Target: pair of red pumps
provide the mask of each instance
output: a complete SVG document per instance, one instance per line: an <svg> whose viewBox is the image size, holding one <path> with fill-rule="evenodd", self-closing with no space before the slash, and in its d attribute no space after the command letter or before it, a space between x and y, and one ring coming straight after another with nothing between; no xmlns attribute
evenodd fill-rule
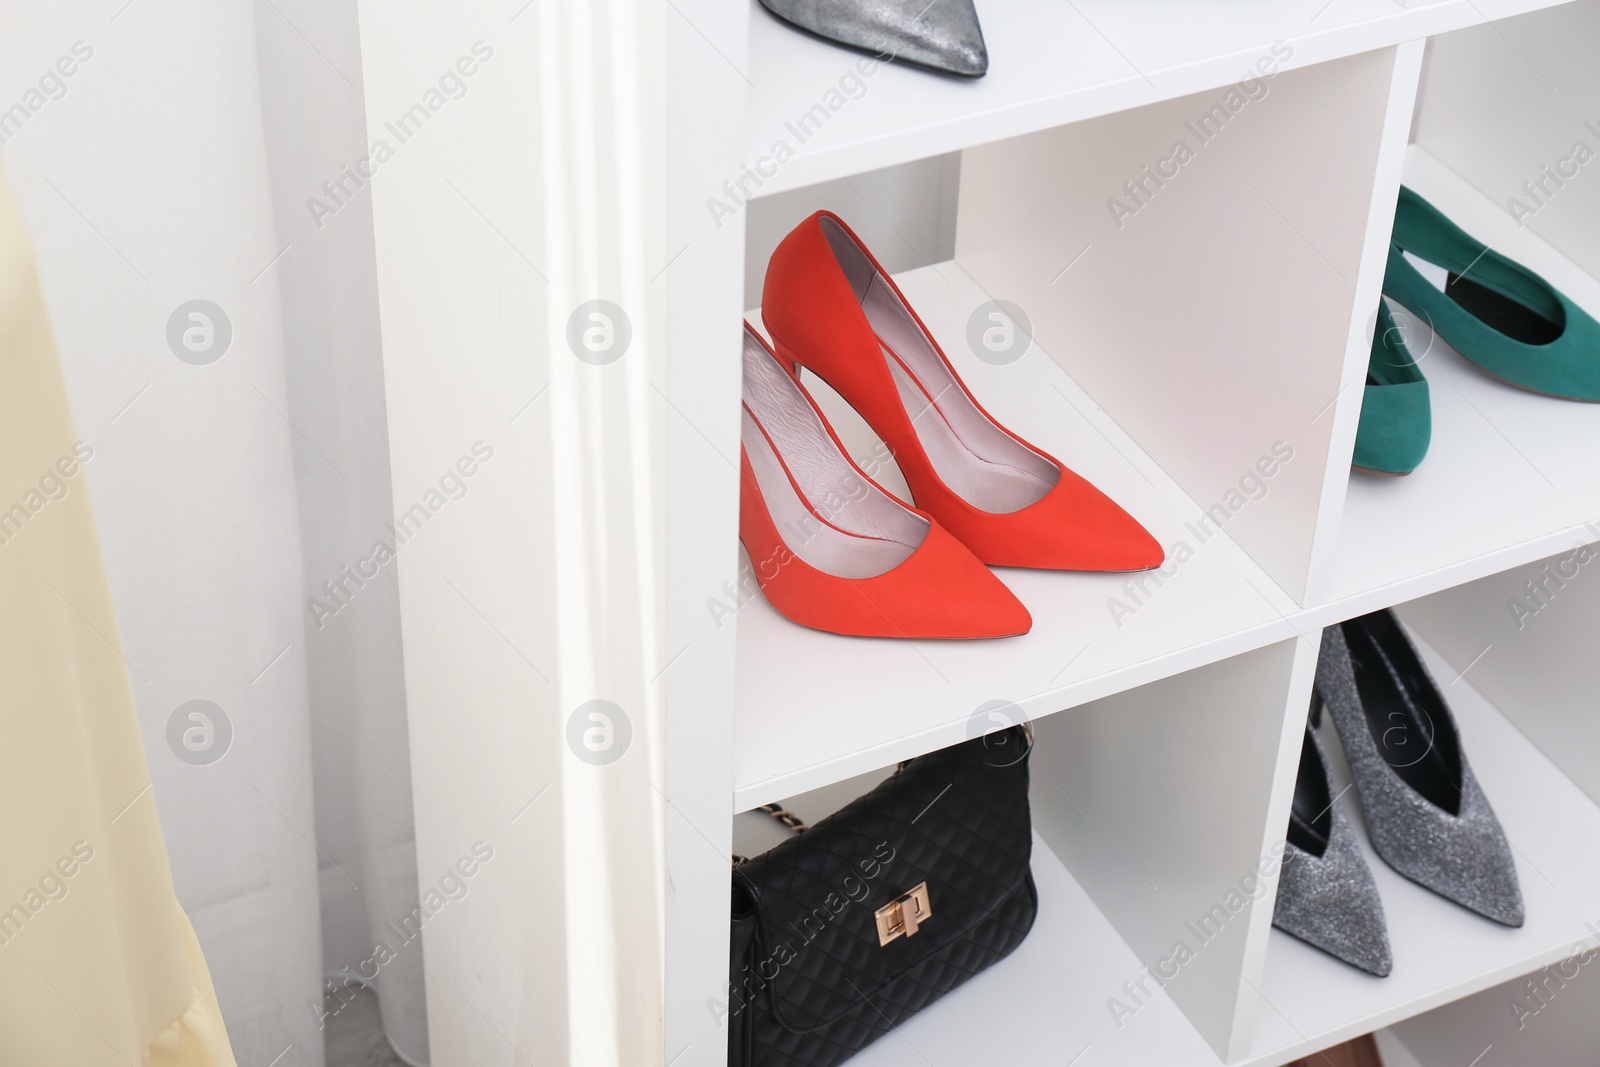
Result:
<svg viewBox="0 0 1600 1067"><path fill-rule="evenodd" d="M1016 636L1030 631L1031 614L987 566L1127 572L1159 566L1165 557L1159 543L1116 503L1058 461L1000 426L975 400L897 286L849 227L831 213L818 211L787 236L773 254L765 281L762 316L777 352L746 324L744 336L740 535L766 598L783 616L806 627L853 636L964 639ZM877 484L851 460L798 376L798 365L811 370L850 403L891 450L916 504L910 508Z"/></svg>

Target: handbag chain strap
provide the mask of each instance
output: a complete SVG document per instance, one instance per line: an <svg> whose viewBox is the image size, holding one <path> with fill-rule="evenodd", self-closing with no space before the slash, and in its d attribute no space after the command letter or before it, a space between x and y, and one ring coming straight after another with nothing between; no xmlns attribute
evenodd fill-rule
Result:
<svg viewBox="0 0 1600 1067"><path fill-rule="evenodd" d="M807 825L800 817L777 803L769 803L753 809L764 813L781 823L795 833L801 833L808 829ZM1021 725L1028 751L1032 748L1034 741L1033 727L1031 722L1022 722ZM736 854L732 858L732 866L737 867L748 861L749 857ZM914 760L910 759L898 763L897 771L902 770Z"/></svg>
<svg viewBox="0 0 1600 1067"><path fill-rule="evenodd" d="M762 812L779 822L796 834L801 833L808 829L807 825L798 815L776 803L770 803L759 807L753 810ZM748 861L748 857L735 854L732 858L732 866L737 867Z"/></svg>
<svg viewBox="0 0 1600 1067"><path fill-rule="evenodd" d="M797 815L775 802L761 806L756 809L768 815L795 833L801 833L808 829L807 824Z"/></svg>

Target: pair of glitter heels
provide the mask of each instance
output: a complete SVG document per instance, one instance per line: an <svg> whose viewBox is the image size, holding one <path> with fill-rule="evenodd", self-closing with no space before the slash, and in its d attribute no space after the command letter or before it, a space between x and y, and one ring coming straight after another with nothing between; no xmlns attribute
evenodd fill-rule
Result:
<svg viewBox="0 0 1600 1067"><path fill-rule="evenodd" d="M1409 879L1489 919L1516 928L1524 923L1524 906L1510 846L1469 765L1450 710L1394 615L1386 609L1327 628L1323 633L1311 722L1306 730L1272 924L1286 932L1372 975L1387 976L1393 967L1382 903L1352 826L1336 805L1317 733L1322 708L1327 708L1342 743L1373 847L1385 862Z"/></svg>

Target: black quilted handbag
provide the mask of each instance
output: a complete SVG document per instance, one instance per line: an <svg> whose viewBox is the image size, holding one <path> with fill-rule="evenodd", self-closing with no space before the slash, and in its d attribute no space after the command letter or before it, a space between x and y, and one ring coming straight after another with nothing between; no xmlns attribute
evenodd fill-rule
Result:
<svg viewBox="0 0 1600 1067"><path fill-rule="evenodd" d="M1027 727L1013 727L906 762L879 786L809 829L774 806L768 808L801 832L769 851L734 867L730 980L727 1002L730 1067L828 1067L842 1062L904 1020L1011 953L1030 931L1038 906L1031 868Z"/></svg>

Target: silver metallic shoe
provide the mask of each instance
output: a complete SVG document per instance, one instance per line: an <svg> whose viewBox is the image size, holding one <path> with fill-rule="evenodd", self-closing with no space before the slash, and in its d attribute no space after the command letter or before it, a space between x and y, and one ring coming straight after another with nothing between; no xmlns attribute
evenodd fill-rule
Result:
<svg viewBox="0 0 1600 1067"><path fill-rule="evenodd" d="M833 42L914 66L969 77L980 77L987 72L988 56L973 0L770 0L761 0L762 5L780 20Z"/></svg>
<svg viewBox="0 0 1600 1067"><path fill-rule="evenodd" d="M1378 854L1400 874L1490 919L1516 928L1524 922L1524 907L1512 853L1501 826L1475 778L1464 753L1453 718L1438 689L1391 611L1379 611L1324 630L1316 678L1316 690L1332 714L1362 806L1369 836Z"/></svg>
<svg viewBox="0 0 1600 1067"><path fill-rule="evenodd" d="M1275 927L1379 978L1391 973L1392 961L1382 905L1373 878L1349 822L1334 805L1322 750L1314 731L1306 729L1272 920Z"/></svg>

